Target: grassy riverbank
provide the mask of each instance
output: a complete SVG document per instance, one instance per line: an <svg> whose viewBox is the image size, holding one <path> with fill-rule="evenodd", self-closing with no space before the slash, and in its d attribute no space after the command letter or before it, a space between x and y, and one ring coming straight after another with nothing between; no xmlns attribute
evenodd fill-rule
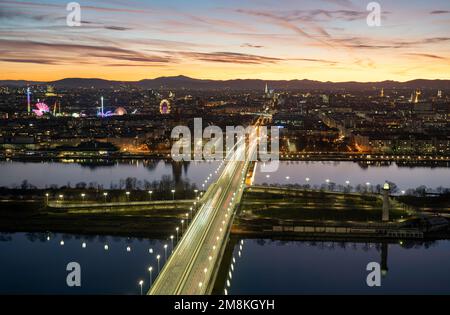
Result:
<svg viewBox="0 0 450 315"><path fill-rule="evenodd" d="M136 209L112 211L76 211L54 210L43 207L41 203L30 203L16 202L14 203L0 203L0 230L4 232L56 232L80 234L113 235L124 236L151 237L166 236L170 233L173 233L180 222L180 218L184 215L186 209L157 209L137 211Z"/></svg>
<svg viewBox="0 0 450 315"><path fill-rule="evenodd" d="M181 201L171 205L171 201L146 205L111 207L81 207L66 209L49 208L45 207L46 200L6 200L0 201L0 231L11 232L58 232L80 234L116 235L125 236L150 237L166 236L174 231L189 210L189 204ZM290 221L302 224L328 225L339 226L351 224L380 224L381 218L382 200L379 195L334 193L323 191L311 191L301 190L281 191L272 192L268 191L258 192L246 191L238 215L234 223L233 232L243 233L250 225L252 232L263 229L268 230L281 222L285 223ZM411 219L413 213L402 203L394 198L391 202L391 220L397 222ZM415 198L414 202L421 204L425 203L431 208L434 204L426 198ZM87 204L78 202L79 206Z"/></svg>
<svg viewBox="0 0 450 315"><path fill-rule="evenodd" d="M265 218L285 220L348 221L364 222L381 220L382 200L379 195L347 194L332 193L320 191L299 191L292 195L266 192L256 192L248 191L245 194L241 207L240 217L245 218ZM403 208L401 204L393 202L391 205L391 219L396 220L404 218L409 216L407 211Z"/></svg>

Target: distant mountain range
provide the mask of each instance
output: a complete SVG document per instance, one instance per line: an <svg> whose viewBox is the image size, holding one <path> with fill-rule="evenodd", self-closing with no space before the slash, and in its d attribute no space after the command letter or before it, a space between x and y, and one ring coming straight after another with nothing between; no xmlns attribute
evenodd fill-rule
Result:
<svg viewBox="0 0 450 315"><path fill-rule="evenodd" d="M266 82L270 89L281 90L365 90L375 88L379 89L383 88L388 89L413 89L417 88L428 89L437 89L450 90L450 80L427 80L421 79L404 82L389 81L375 82L323 82L310 80L270 81L251 79L242 79L219 81L221 80L209 80L195 79L184 76L176 76L174 77L162 77L154 79L147 79L139 81L114 81L99 79L69 78L50 82L39 82L20 80L15 81L11 80L0 81L0 86L14 86L14 87L30 85L52 85L57 88L93 88L100 89L113 88L125 85L139 87L147 89L156 89L160 88L175 89L209 90L218 89L245 90L253 90L257 89L264 90Z"/></svg>

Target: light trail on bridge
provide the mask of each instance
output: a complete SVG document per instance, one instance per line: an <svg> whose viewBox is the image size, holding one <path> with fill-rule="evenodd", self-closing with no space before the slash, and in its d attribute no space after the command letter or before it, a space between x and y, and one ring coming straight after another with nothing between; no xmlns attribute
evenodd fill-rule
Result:
<svg viewBox="0 0 450 315"><path fill-rule="evenodd" d="M252 134L247 150L244 138L239 139L235 146L222 173L216 182L210 186L203 198L204 202L188 229L165 265L148 293L152 295L202 295L211 293L226 244L235 212L235 206L239 203L242 196L246 174L251 158L256 152L258 139Z"/></svg>

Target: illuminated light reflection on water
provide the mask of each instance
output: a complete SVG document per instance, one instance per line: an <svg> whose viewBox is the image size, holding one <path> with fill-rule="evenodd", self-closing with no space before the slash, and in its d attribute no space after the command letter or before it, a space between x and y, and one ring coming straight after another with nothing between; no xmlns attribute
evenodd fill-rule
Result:
<svg viewBox="0 0 450 315"><path fill-rule="evenodd" d="M120 180L129 177L134 177L141 181L159 181L164 176L169 176L176 180L188 180L200 187L206 177L217 168L220 162L190 162L178 164L160 160L142 161L113 162L109 165L101 164L86 164L47 162L0 162L0 186L20 185L24 179L41 189L53 184L60 185L66 185L70 182L72 186L80 182L90 183L94 182L107 188L113 183L118 184ZM381 184L388 180L397 184L400 189L414 188L423 185L433 188L450 186L450 168L442 167L419 166L415 167L401 167L394 163L388 166L366 166L353 162L326 162L282 161L276 173L263 174L259 170L261 162L255 176L254 184L279 184L322 185L328 179L338 185L346 185L346 181L350 181L350 185L355 186L369 182L374 185Z"/></svg>
<svg viewBox="0 0 450 315"><path fill-rule="evenodd" d="M446 240L424 243L410 242L404 241L400 243L382 244L378 241L371 243L327 242L317 241L313 242L299 241L274 241L266 239L258 240L245 240L242 247L240 242L234 246L233 256L236 260L223 288L231 295L248 294L450 294L450 241ZM382 268L387 270L386 274L382 279L381 287L371 288L366 285L367 274L366 267L369 262L378 262Z"/></svg>
<svg viewBox="0 0 450 315"><path fill-rule="evenodd" d="M65 234L27 233L17 233L11 234L1 233L0 238L0 259L2 268L0 268L0 294L140 294L139 279L144 281L143 289L147 291L150 281L149 266L153 266L153 270L157 269L156 255L164 252L163 246L168 241L108 236L84 236ZM66 278L69 273L66 269L67 263L76 262L81 265L81 288L69 288L66 283ZM156 276L155 270L152 277Z"/></svg>
<svg viewBox="0 0 450 315"><path fill-rule="evenodd" d="M400 189L405 189L415 188L422 185L432 188L436 188L440 186L450 188L450 168L444 167L417 166L413 167L400 166L394 163L387 166L370 165L370 166L360 164L353 162L326 162L282 161L277 172L266 174L261 172L259 167L256 173L254 183L258 185L265 183L270 184L281 184L279 185L294 184L304 185L308 184L312 186L316 185L320 186L326 183L327 178L337 185L345 185L348 180L353 187L359 184L365 185L368 182L374 185L382 184L387 180L397 184Z"/></svg>
<svg viewBox="0 0 450 315"><path fill-rule="evenodd" d="M219 162L202 162L172 163L160 160L153 161L129 161L120 163L116 162L109 164L89 164L46 162L0 162L0 186L5 186L20 185L24 179L39 188L45 188L45 186L56 185L61 186L69 183L73 186L78 183L83 182L88 184L94 182L99 185L109 188L111 184L119 184L120 180L129 177L142 181L146 180L150 182L156 181L160 181L163 176L169 176L176 181L183 180L187 180L200 186L208 175L218 167Z"/></svg>

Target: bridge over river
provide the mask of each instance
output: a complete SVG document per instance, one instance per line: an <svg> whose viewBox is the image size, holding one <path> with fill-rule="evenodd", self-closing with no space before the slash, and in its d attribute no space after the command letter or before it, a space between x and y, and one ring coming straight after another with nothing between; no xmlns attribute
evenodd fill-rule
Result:
<svg viewBox="0 0 450 315"><path fill-rule="evenodd" d="M153 295L198 295L211 294L218 271L227 243L236 208L242 197L247 172L250 165L250 158L256 153L257 139L251 136L248 145L239 145L246 140L242 138L237 142L234 151L230 152L223 170L217 181L209 187L202 199L202 205L198 212L159 275L148 294Z"/></svg>

